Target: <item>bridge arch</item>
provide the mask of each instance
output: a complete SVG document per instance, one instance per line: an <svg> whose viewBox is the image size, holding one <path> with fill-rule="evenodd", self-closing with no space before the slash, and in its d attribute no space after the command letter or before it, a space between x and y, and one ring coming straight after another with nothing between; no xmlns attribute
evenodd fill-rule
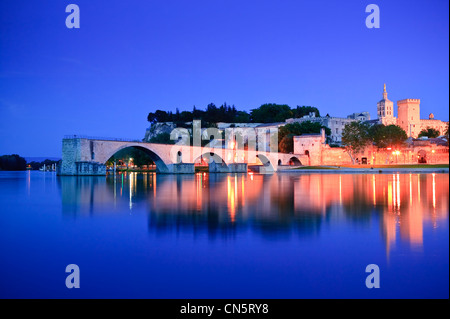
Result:
<svg viewBox="0 0 450 319"><path fill-rule="evenodd" d="M145 146L137 144L125 144L113 149L107 153L106 152L106 156L101 159L97 159L103 164L105 164L113 155L122 150L128 148L134 148L142 151L148 155L156 165L156 171L159 172L167 172L168 168L166 164L158 154L153 150Z"/></svg>
<svg viewBox="0 0 450 319"><path fill-rule="evenodd" d="M289 160L288 164L291 165L299 166L302 165L302 164L298 157L294 156L292 156Z"/></svg>
<svg viewBox="0 0 450 319"><path fill-rule="evenodd" d="M205 152L199 156L195 159L194 163L201 162L202 160L208 164L209 170L211 172L219 172L228 170L228 166L227 164L222 157L217 154L213 152Z"/></svg>
<svg viewBox="0 0 450 319"><path fill-rule="evenodd" d="M269 158L266 156L262 154L257 154L256 157L260 160L264 167L266 167L268 170L275 171L275 165L273 165Z"/></svg>

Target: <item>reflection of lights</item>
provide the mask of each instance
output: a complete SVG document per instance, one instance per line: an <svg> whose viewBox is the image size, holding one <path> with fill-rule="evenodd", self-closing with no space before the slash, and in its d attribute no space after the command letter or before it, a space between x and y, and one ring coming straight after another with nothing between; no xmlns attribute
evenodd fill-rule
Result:
<svg viewBox="0 0 450 319"><path fill-rule="evenodd" d="M133 192L135 185L135 173L131 173L129 179L129 207L131 211L133 203L132 202Z"/></svg>
<svg viewBox="0 0 450 319"><path fill-rule="evenodd" d="M419 204L421 199L420 192L420 174L417 175L418 179L418 196Z"/></svg>
<svg viewBox="0 0 450 319"><path fill-rule="evenodd" d="M373 190L373 205L376 206L376 188L375 179L375 175L372 175L372 182L373 186L372 184Z"/></svg>
<svg viewBox="0 0 450 319"><path fill-rule="evenodd" d="M156 198L156 172L152 174L152 183L153 185L154 195Z"/></svg>
<svg viewBox="0 0 450 319"><path fill-rule="evenodd" d="M227 178L227 190L228 202L228 206L230 217L231 222L234 222L235 220L235 196L234 187L231 186L231 178L229 175Z"/></svg>
<svg viewBox="0 0 450 319"><path fill-rule="evenodd" d="M392 182L390 181L388 181L388 204L389 208L391 208L393 200L392 191Z"/></svg>
<svg viewBox="0 0 450 319"><path fill-rule="evenodd" d="M433 177L432 181L432 185L433 199L433 208L436 208L436 197L435 182L435 173L433 173L432 176Z"/></svg>
<svg viewBox="0 0 450 319"><path fill-rule="evenodd" d="M410 204L412 204L412 174L409 174L409 184L410 200Z"/></svg>
<svg viewBox="0 0 450 319"><path fill-rule="evenodd" d="M202 206L202 174L200 173L201 174L197 174L197 186L196 191L197 203L197 210L200 211Z"/></svg>
<svg viewBox="0 0 450 319"><path fill-rule="evenodd" d="M241 178L242 195L241 197L242 199L242 206L245 206L245 189L244 191L245 186L244 182L244 178Z"/></svg>

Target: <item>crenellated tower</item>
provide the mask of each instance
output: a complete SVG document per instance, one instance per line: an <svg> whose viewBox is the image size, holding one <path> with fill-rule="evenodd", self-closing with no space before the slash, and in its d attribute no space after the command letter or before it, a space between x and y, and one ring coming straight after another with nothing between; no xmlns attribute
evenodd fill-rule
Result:
<svg viewBox="0 0 450 319"><path fill-rule="evenodd" d="M405 99L397 101L398 111L398 118L397 125L401 127L405 131L409 137L417 138L421 130L420 107L420 99Z"/></svg>

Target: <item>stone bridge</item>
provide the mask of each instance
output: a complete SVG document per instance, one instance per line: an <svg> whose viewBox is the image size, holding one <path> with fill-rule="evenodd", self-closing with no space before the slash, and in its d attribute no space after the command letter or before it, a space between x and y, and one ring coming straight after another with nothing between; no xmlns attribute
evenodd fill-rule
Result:
<svg viewBox="0 0 450 319"><path fill-rule="evenodd" d="M146 152L155 163L157 172L177 174L195 172L194 164L199 163L202 159L208 163L210 173L229 172L247 172L248 165L256 165L260 173L269 173L277 171L280 166L292 164L301 165L308 162L304 155L298 155L260 151L192 146L149 143L128 140L93 138L72 136L63 138L62 147L62 161L58 168L58 175L106 175L106 162L117 152L126 148L136 148Z"/></svg>

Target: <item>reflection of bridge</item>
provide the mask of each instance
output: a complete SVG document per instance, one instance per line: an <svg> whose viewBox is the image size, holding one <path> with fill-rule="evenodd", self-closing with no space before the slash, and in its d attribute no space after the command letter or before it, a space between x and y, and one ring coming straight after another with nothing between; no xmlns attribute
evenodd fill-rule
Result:
<svg viewBox="0 0 450 319"><path fill-rule="evenodd" d="M305 155L298 155L261 151L208 147L146 143L138 141L129 141L71 136L63 139L62 162L57 173L61 175L106 175L106 163L114 154L123 149L131 147L144 151L155 162L157 171L161 173L195 173L194 164L202 159L208 162L210 172L247 172L248 164L260 165L258 170L262 173L268 173L276 171L280 165L289 165L292 161L301 165Z"/></svg>

